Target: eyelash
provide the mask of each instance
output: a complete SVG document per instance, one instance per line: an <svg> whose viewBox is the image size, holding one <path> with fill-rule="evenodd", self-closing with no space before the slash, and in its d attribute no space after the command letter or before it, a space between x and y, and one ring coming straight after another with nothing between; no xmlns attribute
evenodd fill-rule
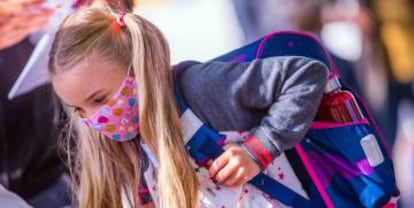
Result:
<svg viewBox="0 0 414 208"><path fill-rule="evenodd" d="M94 100L95 103L97 104L101 104L106 102L106 96L101 96L103 97L100 97Z"/></svg>
<svg viewBox="0 0 414 208"><path fill-rule="evenodd" d="M106 96L101 96L103 97L100 97L96 99L94 99L94 103L97 104L101 104L106 102ZM73 112L76 113L81 112L82 110L81 108L77 107L73 107Z"/></svg>
<svg viewBox="0 0 414 208"><path fill-rule="evenodd" d="M73 107L73 112L75 112L75 113L80 111L81 109L77 107Z"/></svg>

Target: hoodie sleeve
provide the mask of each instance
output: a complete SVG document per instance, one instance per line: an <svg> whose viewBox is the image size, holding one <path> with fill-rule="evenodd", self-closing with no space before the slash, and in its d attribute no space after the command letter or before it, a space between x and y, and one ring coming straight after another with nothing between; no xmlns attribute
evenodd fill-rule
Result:
<svg viewBox="0 0 414 208"><path fill-rule="evenodd" d="M291 148L302 139L315 115L324 90L328 75L327 67L322 63L316 60L304 57L286 56L284 57L274 57L263 59L258 59L248 63L211 62L203 64L196 64L186 69L181 76L181 87L184 97L191 107L195 114L218 131L248 131L249 135L240 143L253 159L260 165L263 169L285 150Z"/></svg>

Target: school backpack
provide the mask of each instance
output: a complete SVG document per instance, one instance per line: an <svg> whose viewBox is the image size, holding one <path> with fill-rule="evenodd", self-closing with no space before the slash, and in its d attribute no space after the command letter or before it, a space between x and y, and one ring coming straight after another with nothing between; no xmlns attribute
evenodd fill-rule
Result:
<svg viewBox="0 0 414 208"><path fill-rule="evenodd" d="M355 96L365 119L359 122L347 123L334 123L314 121L303 139L294 148L284 152L306 192L310 198L306 198L263 173L259 174L249 182L264 193L288 206L299 207L395 207L399 194L395 179L389 146L376 126L366 106L360 97ZM252 43L214 59L216 61L239 62L249 62L255 59L277 56L302 56L316 59L326 64L330 70L330 76L339 77L336 67L326 50L313 36L303 33L289 31L273 32ZM195 118L196 122L183 118L190 114L192 118L195 116L181 94L178 85L181 71L187 67L192 62L179 65L174 69L175 89L176 98L180 109L183 126L190 126L184 133L184 137L188 137L186 145L189 153L194 160L201 164L205 163L207 160L216 158L224 151L222 147L223 141L223 136L206 124Z"/></svg>

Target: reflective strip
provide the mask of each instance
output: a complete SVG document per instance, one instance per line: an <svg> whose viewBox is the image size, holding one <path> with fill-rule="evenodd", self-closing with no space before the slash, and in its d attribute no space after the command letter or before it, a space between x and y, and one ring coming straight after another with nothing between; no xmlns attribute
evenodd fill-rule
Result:
<svg viewBox="0 0 414 208"><path fill-rule="evenodd" d="M199 118L197 118L191 110L187 109L182 115L181 117L182 131L185 144L186 143L190 140L201 127L203 124Z"/></svg>

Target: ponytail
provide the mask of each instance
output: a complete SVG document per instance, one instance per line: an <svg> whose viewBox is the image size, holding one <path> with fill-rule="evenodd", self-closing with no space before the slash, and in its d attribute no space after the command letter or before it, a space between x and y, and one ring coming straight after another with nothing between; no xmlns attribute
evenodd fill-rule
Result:
<svg viewBox="0 0 414 208"><path fill-rule="evenodd" d="M131 35L132 47L132 65L138 85L139 104L140 114L140 131L144 143L148 144L150 148L156 155L159 162L158 179L157 183L159 192L161 208L191 208L196 207L198 199L198 181L186 151L182 134L181 123L175 98L173 91L173 84L172 73L170 70L170 56L167 42L160 32L154 25L140 17L132 14L126 14L123 19Z"/></svg>

